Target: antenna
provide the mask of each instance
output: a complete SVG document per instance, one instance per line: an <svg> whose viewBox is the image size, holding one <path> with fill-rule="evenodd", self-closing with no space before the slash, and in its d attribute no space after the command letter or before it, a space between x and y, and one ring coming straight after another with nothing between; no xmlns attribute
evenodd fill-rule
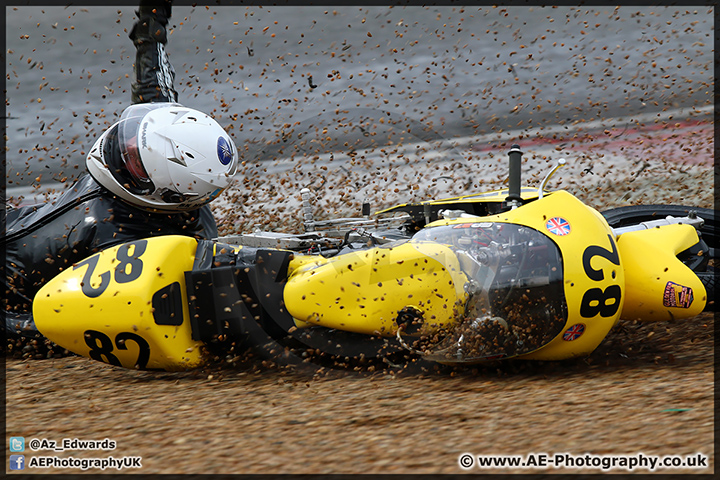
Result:
<svg viewBox="0 0 720 480"><path fill-rule="evenodd" d="M566 164L566 158L559 158L555 166L548 172L542 181L538 189L538 199L542 199L544 195L544 190L549 180L554 174L558 170Z"/></svg>

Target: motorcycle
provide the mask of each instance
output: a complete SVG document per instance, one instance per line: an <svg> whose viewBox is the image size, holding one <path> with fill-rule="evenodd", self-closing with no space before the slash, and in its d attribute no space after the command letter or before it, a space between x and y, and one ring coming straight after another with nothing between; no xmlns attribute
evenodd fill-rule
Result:
<svg viewBox="0 0 720 480"><path fill-rule="evenodd" d="M454 366L506 359L559 360L591 354L619 320L662 321L685 319L715 308L714 258L717 245L717 226L713 210L672 205L627 206L600 213L564 190L545 191L549 180L566 162L561 158L536 188L521 187L521 150L516 144L509 150L509 188L451 198L403 204L370 215L369 205L363 205L362 217L315 221L307 190L303 190L303 233L256 232L207 240L170 236L138 240L102 251L69 268L45 285L34 300L33 312L37 329L50 340L79 355L125 368L185 370L202 366L210 353L250 350L279 363L313 362L344 366L373 359L416 358Z"/></svg>

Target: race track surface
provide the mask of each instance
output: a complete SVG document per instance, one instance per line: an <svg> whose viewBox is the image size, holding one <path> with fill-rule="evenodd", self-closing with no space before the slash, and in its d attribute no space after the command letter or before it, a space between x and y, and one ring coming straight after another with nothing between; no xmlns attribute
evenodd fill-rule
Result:
<svg viewBox="0 0 720 480"><path fill-rule="evenodd" d="M655 473L710 473L714 472L713 441L714 419L713 386L713 315L704 314L688 321L659 324L622 323L589 358L560 362L512 362L484 367L455 369L424 364L367 372L307 371L284 368L267 368L252 363L174 374L126 370L76 357L45 360L7 360L7 435L43 439L115 440L115 451L28 451L25 456L50 456L83 458L141 456L141 473L463 473L457 462L461 454L485 455L572 454L655 456L703 454L708 457L708 468L656 469ZM560 468L474 468L466 470L471 473L562 472L603 473L600 469ZM35 471L67 473L71 471L53 468ZM649 473L648 469L636 468L632 473Z"/></svg>
<svg viewBox="0 0 720 480"><path fill-rule="evenodd" d="M686 321L646 324L621 321L590 357L560 362L516 362L454 369L421 363L355 371L322 371L266 366L249 361L212 365L203 370L181 373L128 371L78 357L7 359L7 438L46 439L114 440L118 446L112 451L28 451L25 457L48 456L67 458L141 457L142 473L539 473L565 472L602 473L600 468L578 468L586 454L612 456L619 462L626 456L706 456L707 468L654 469L656 473L710 473L714 472L713 315L705 314ZM238 185L226 195L226 203L214 206L223 233L248 232L254 226L296 232L300 225L298 184L325 173L333 182L315 184L316 218L356 214L363 198L380 208L402 201L452 195L500 187L507 173L504 152L489 155L476 138L457 148L470 159L461 161L448 155L409 162L400 157L385 160L366 155L385 170L367 178L359 169L311 169L309 177L297 177L298 170L280 168L263 176L263 182L251 189ZM535 184L560 154L575 160L552 181L600 210L628 204L677 203L712 208L714 203L711 161L712 129L705 116L695 121L691 132L682 124L675 130L648 128L632 133L631 145L621 144L622 136L588 135L574 145L527 144L522 173L528 184ZM459 458L465 454L488 455L570 454L576 465L478 468L461 469ZM688 162L679 152L689 147L700 162ZM70 473L67 469L45 468L36 472ZM349 195L358 184L366 195ZM648 468L636 467L631 473L648 473ZM584 149L583 144L603 147Z"/></svg>

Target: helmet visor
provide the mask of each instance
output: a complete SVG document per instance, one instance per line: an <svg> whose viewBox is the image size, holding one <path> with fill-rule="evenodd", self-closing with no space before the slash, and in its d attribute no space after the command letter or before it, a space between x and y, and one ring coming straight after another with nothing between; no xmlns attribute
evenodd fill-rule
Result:
<svg viewBox="0 0 720 480"><path fill-rule="evenodd" d="M130 191L137 194L148 194L154 191L155 187L144 165L140 152L140 146L146 142L145 132L141 132L142 120L150 111L161 108L180 106L174 103L151 103L149 104L135 104L125 109L117 126L116 135L109 135L106 144L106 156L116 178Z"/></svg>
<svg viewBox="0 0 720 480"><path fill-rule="evenodd" d="M102 152L104 161L107 165L109 171L118 183L124 188L133 194L144 195L151 193L155 190L154 185L143 167L139 176L137 168L131 171L121 151L118 136L118 124L107 132L102 148Z"/></svg>

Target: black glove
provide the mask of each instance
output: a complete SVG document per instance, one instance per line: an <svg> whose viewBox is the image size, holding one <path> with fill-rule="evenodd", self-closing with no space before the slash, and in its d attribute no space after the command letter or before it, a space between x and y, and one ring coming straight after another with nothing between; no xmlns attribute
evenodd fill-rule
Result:
<svg viewBox="0 0 720 480"><path fill-rule="evenodd" d="M139 9L135 14L141 19L147 16L155 16L163 25L167 25L167 21L171 16L172 0L140 0Z"/></svg>
<svg viewBox="0 0 720 480"><path fill-rule="evenodd" d="M132 103L161 102L177 102L177 93L174 88L175 73L164 51L164 46L167 42L166 26L171 13L171 2L160 0L140 0L140 6L136 14L138 18L129 35L136 48L136 59L134 67L134 80L132 84Z"/></svg>
<svg viewBox="0 0 720 480"><path fill-rule="evenodd" d="M160 0L141 0L139 9L135 12L139 20L134 25L129 35L136 46L146 42L159 42L165 44L167 41L166 26L171 15L171 2Z"/></svg>

